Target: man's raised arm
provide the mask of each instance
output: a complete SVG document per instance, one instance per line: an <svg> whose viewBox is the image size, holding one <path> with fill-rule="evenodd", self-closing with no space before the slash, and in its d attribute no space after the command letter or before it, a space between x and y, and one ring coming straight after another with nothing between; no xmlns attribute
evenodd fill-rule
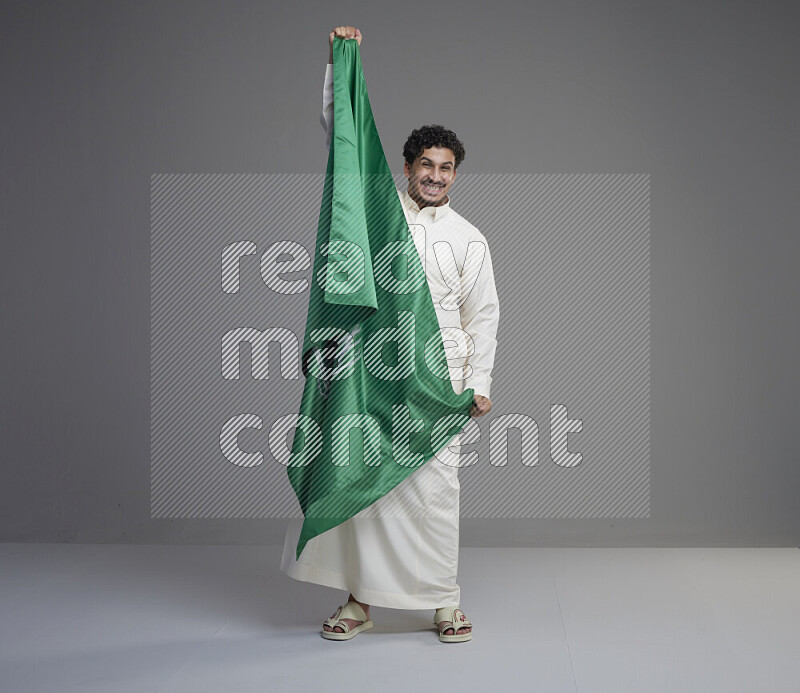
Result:
<svg viewBox="0 0 800 693"><path fill-rule="evenodd" d="M326 68L323 90L322 112L320 117L320 121L327 134L326 147L329 151L334 121L334 109L333 105L334 97L333 72L333 57L332 48L334 37L339 36L346 39L355 39L360 47L363 36L359 29L349 25L336 27L329 35L329 59Z"/></svg>
<svg viewBox="0 0 800 693"><path fill-rule="evenodd" d="M334 98L333 73L333 65L329 63L326 67L325 78L323 87L322 110L320 121L327 134L326 145L326 149L330 150L330 145L333 128L334 116L333 102Z"/></svg>

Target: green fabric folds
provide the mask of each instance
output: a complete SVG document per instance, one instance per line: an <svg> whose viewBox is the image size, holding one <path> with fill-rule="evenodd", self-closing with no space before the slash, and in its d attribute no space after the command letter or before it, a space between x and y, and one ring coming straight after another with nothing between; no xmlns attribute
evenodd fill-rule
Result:
<svg viewBox="0 0 800 693"><path fill-rule="evenodd" d="M308 540L342 523L382 497L427 462L441 463L433 457L467 424L474 393L472 387L457 395L449 378L446 356L430 291L379 138L370 106L357 41L334 37L334 126L321 204L303 351L304 389L287 472L305 517L296 553L298 560Z"/></svg>

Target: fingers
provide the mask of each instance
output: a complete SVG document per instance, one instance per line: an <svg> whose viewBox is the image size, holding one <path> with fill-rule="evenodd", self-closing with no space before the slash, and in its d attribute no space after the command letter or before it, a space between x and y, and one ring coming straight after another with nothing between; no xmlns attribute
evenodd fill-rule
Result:
<svg viewBox="0 0 800 693"><path fill-rule="evenodd" d="M491 411L492 405L491 401L487 398L482 397L479 399L474 399L469 414L473 419L487 414Z"/></svg>
<svg viewBox="0 0 800 693"><path fill-rule="evenodd" d="M363 36L358 28L348 25L336 27L330 34L329 38L332 44L334 35L346 39L356 39L360 46Z"/></svg>

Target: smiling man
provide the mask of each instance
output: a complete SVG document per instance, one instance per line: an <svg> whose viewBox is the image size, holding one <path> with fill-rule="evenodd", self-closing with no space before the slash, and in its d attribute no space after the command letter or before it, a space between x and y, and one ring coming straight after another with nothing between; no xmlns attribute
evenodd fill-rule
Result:
<svg viewBox="0 0 800 693"><path fill-rule="evenodd" d="M456 166L464 156L463 146L453 133L440 126L432 125L415 130L409 138L404 149L405 162L404 172L409 181L407 192L419 208L430 206L441 206L449 201L448 192L456 177Z"/></svg>
<svg viewBox="0 0 800 693"><path fill-rule="evenodd" d="M337 526L309 540L298 560L294 557L302 520L289 523L280 569L293 578L350 591L348 602L323 624L322 637L344 641L373 626L369 614L370 605L402 609L435 609L434 618L441 642L462 642L472 638L472 625L460 607L460 588L456 582L458 562L459 508L458 456L447 448L459 445L458 435L442 451L370 507ZM426 125L412 131L403 148L406 189L397 191L425 273L447 353L451 384L458 395L468 388L474 388L473 418L491 411L490 384L495 357L499 307L490 252L484 235L450 207L450 192L466 150L454 133L440 125ZM342 26L329 33L330 53L324 82L321 122L326 131L329 149L334 122L333 36L362 41L362 33L353 26Z"/></svg>

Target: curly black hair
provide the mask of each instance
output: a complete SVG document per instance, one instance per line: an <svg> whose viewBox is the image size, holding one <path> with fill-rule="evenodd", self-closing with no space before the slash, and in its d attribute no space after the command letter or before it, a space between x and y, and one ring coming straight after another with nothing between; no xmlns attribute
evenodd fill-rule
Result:
<svg viewBox="0 0 800 693"><path fill-rule="evenodd" d="M465 156L464 146L453 131L445 128L441 125L434 124L432 125L425 125L412 131L403 147L403 155L407 164L412 165L425 149L433 147L449 148L455 156L455 169L462 162Z"/></svg>

